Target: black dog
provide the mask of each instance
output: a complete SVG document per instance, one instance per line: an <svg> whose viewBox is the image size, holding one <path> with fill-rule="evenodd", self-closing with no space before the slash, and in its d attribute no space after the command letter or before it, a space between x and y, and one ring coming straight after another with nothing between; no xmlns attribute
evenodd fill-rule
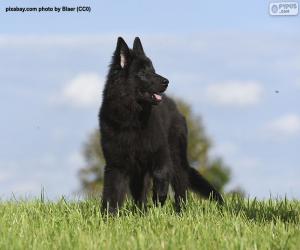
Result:
<svg viewBox="0 0 300 250"><path fill-rule="evenodd" d="M150 179L153 178L153 200L155 204L159 203L163 205L167 197L168 189L170 183L175 193L175 207L180 210L180 202L185 200L188 188L207 197L211 197L221 203L223 202L222 196L194 169L190 167L187 158L187 128L185 119L179 112L174 102L162 93L167 89L169 81L156 73L151 61L145 54L139 38L134 40L133 49L129 49L123 38L118 38L117 46L112 59L103 95L103 101L99 116L100 122L101 142L105 159L107 164L105 168L102 208L114 213L122 204L126 193L129 188L135 202L141 207L145 206Z"/></svg>

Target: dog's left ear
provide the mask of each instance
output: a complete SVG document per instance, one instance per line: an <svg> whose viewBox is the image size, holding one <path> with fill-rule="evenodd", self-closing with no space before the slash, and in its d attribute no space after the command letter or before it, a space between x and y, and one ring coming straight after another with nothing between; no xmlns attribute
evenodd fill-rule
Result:
<svg viewBox="0 0 300 250"><path fill-rule="evenodd" d="M117 45L116 49L114 53L113 62L113 64L118 65L122 68L126 67L128 65L130 58L130 52L128 47L126 43L122 37L119 37L117 41Z"/></svg>
<svg viewBox="0 0 300 250"><path fill-rule="evenodd" d="M136 37L133 44L133 51L139 54L144 55L145 55L142 44L139 37Z"/></svg>

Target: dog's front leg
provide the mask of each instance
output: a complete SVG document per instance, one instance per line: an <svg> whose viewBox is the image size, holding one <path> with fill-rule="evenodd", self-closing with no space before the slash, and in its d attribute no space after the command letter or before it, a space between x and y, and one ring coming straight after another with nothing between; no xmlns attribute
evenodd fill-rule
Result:
<svg viewBox="0 0 300 250"><path fill-rule="evenodd" d="M146 173L142 172L144 173L134 174L132 175L130 181L129 187L130 187L131 194L136 204L140 209L145 210L146 210L147 196L148 191L151 183L150 182L150 178L148 175L148 173Z"/></svg>
<svg viewBox="0 0 300 250"><path fill-rule="evenodd" d="M109 165L105 167L104 178L104 183L102 201L102 211L104 211L108 210L110 213L115 214L122 205L126 194L128 183L128 178L125 173L122 172L119 168L113 167Z"/></svg>

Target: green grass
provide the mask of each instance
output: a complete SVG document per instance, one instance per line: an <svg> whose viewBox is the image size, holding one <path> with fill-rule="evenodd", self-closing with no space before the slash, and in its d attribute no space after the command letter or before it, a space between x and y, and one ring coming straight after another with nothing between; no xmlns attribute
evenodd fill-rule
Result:
<svg viewBox="0 0 300 250"><path fill-rule="evenodd" d="M67 202L63 199L57 203L38 201L12 201L0 203L0 249L131 249L263 249L300 249L300 201L275 200L263 201L252 200L228 199L225 206L220 208L214 203L191 197L185 210L182 214L176 214L170 201L162 208L150 207L147 213L143 214L134 211L132 204L128 201L118 216L112 217L102 216L99 212L99 201L93 200L81 202Z"/></svg>

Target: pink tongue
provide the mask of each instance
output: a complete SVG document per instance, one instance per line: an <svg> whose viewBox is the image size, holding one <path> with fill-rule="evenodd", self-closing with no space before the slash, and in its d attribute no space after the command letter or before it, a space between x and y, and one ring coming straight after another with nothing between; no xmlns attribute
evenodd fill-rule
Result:
<svg viewBox="0 0 300 250"><path fill-rule="evenodd" d="M159 101L163 100L162 99L162 97L160 95L156 94L154 94L155 99Z"/></svg>

